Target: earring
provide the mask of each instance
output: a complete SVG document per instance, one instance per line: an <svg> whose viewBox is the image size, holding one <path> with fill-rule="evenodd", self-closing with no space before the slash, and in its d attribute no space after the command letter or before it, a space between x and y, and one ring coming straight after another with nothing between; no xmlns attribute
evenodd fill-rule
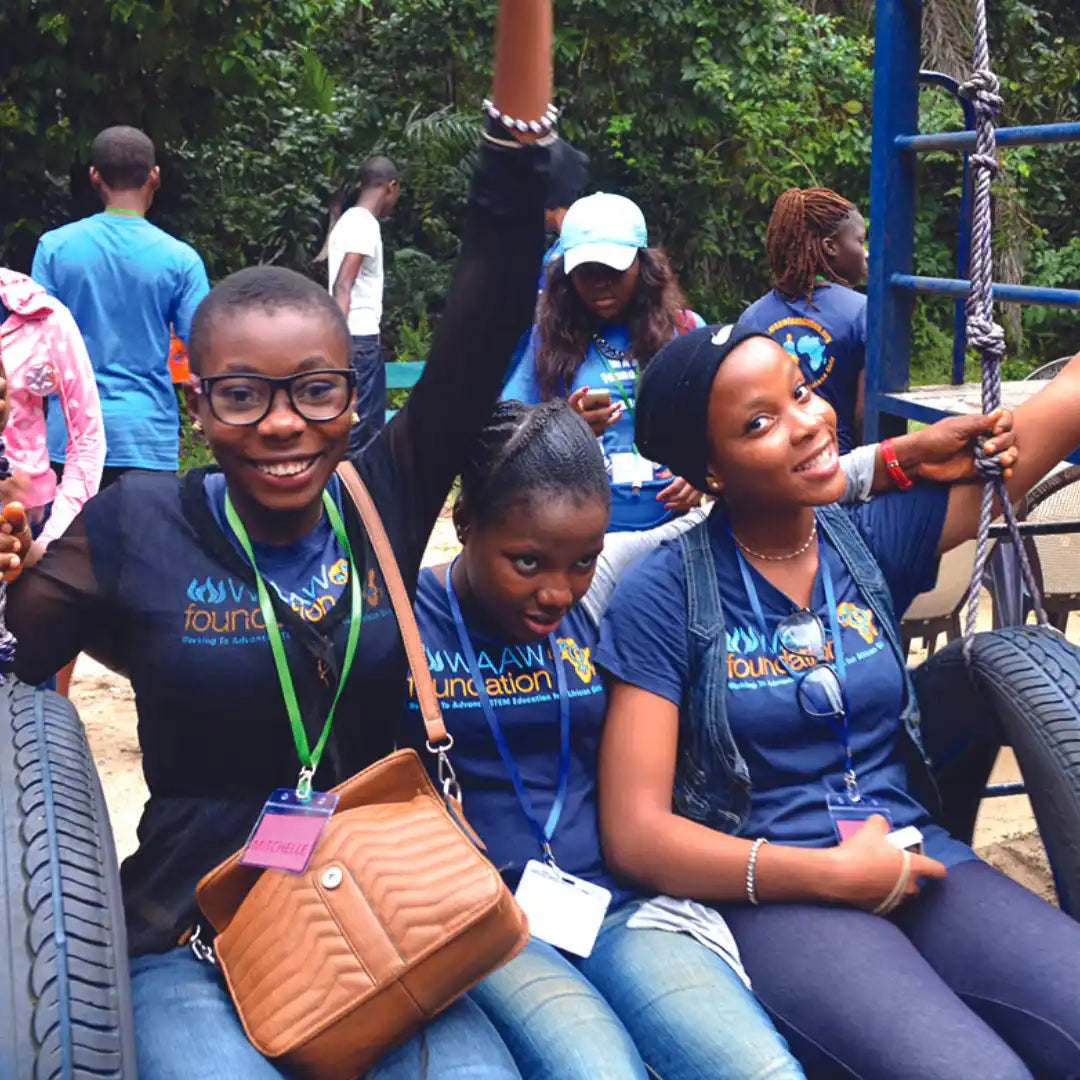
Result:
<svg viewBox="0 0 1080 1080"><path fill-rule="evenodd" d="M192 423L192 429L193 433L200 436L204 434L204 429L201 420L197 418L195 418Z"/></svg>
<svg viewBox="0 0 1080 1080"><path fill-rule="evenodd" d="M351 414L351 424L355 426L361 422L361 418L356 410L353 410Z"/></svg>

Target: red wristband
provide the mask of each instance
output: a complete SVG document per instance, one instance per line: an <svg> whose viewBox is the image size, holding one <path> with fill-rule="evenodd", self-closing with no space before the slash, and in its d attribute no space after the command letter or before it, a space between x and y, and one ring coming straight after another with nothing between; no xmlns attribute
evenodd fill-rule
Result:
<svg viewBox="0 0 1080 1080"><path fill-rule="evenodd" d="M893 444L893 438L887 438L880 443L885 467L893 482L899 490L906 490L912 487L913 483L904 471L897 458Z"/></svg>

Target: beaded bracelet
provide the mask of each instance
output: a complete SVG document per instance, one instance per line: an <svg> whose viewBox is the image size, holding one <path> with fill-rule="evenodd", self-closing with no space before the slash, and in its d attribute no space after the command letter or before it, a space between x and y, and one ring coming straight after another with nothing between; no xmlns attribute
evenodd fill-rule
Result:
<svg viewBox="0 0 1080 1080"><path fill-rule="evenodd" d="M748 858L746 873L746 890L748 901L756 907L759 903L756 891L755 875L758 856L761 847L769 842L765 837L759 837L753 841Z"/></svg>
<svg viewBox="0 0 1080 1080"><path fill-rule="evenodd" d="M499 121L508 129L512 129L524 133L543 134L551 131L559 118L559 111L552 103L547 106L542 117L538 120L532 120L528 121L514 118L502 111L489 99L484 99L483 104L483 109L492 120Z"/></svg>

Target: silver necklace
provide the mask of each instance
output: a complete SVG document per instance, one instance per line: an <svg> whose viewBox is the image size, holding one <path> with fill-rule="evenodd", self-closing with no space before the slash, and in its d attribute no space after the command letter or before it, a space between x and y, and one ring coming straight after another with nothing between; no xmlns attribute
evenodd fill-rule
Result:
<svg viewBox="0 0 1080 1080"><path fill-rule="evenodd" d="M743 543L732 531L732 536L740 549L755 558L767 561L785 561L793 559L804 553L814 541L817 535L817 522L815 517L810 534L806 541L798 548L792 552L780 555L769 555L756 552Z"/></svg>

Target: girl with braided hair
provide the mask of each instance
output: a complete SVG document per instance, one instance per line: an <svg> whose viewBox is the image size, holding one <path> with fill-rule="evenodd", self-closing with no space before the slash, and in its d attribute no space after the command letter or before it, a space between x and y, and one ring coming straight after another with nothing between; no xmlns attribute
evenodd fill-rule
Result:
<svg viewBox="0 0 1080 1080"><path fill-rule="evenodd" d="M534 406L504 400L478 437L464 469L454 519L464 549L452 564L420 572L415 608L448 731L454 739L454 761L471 824L529 914L533 935L524 952L471 991L512 1052L524 1080L643 1080L653 1074L672 1080L792 1080L803 1075L741 977L737 956L728 961L687 934L631 927L645 897L614 879L604 865L597 824L596 755L608 696L592 660L605 584L591 588L598 562L605 559L612 574L620 568L603 548L612 497L599 445L584 420L561 399ZM522 892L547 853L558 868L547 871L579 881L570 891L599 899L596 943L570 952L566 941L546 938L543 914L529 908ZM426 736L410 684L407 702L409 739L420 749ZM655 542L684 526L685 518L638 536ZM577 919L561 906L554 912L564 927Z"/></svg>
<svg viewBox="0 0 1080 1080"><path fill-rule="evenodd" d="M650 901L609 869L598 836L597 751L609 693L594 664L599 621L621 573L638 558L704 519L700 509L651 530L625 534L619 545L605 544L611 494L598 441L565 401L532 406L504 400L478 436L462 470L462 485L454 516L463 551L453 564L420 572L415 609L448 731L454 737L454 761L471 822L506 881L527 908L534 936L524 952L471 991L510 1047L525 1080L643 1080L647 1073L671 1080L782 1080L801 1075L740 978L740 962L715 914L663 898ZM580 922L561 899L553 909L528 908L529 863L549 856L559 876L580 879L571 894L599 895L593 946L550 935L552 913L564 929ZM966 476L972 471L968 434L984 427L986 418L963 417L897 439L900 455ZM873 446L845 458L846 499L855 500L891 484ZM407 692L407 736L419 749L425 737L411 686ZM1016 454L1003 430L997 435L1010 466ZM711 934L719 955L690 934Z"/></svg>
<svg viewBox="0 0 1080 1080"><path fill-rule="evenodd" d="M867 266L865 221L855 206L830 188L791 188L778 198L768 224L766 244L775 287L746 310L738 325L771 335L800 366L810 389L829 402L837 413L837 436L842 454L861 442L866 330L866 297L854 290L865 279Z"/></svg>

